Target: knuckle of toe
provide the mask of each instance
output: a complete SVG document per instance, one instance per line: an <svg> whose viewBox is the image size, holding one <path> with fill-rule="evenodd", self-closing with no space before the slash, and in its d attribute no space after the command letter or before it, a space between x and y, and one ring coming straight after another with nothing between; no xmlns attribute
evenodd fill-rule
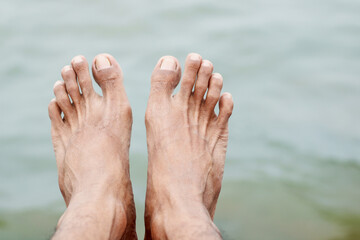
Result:
<svg viewBox="0 0 360 240"><path fill-rule="evenodd" d="M76 82L69 81L65 83L65 87L66 89L69 93L72 92L79 91L79 87Z"/></svg>
<svg viewBox="0 0 360 240"><path fill-rule="evenodd" d="M189 87L193 85L194 85L194 81L195 81L193 78L189 77L184 77L182 80L181 84L184 86Z"/></svg>
<svg viewBox="0 0 360 240"><path fill-rule="evenodd" d="M226 113L227 118L231 118L230 117L232 114L232 109L228 109L230 110Z"/></svg>
<svg viewBox="0 0 360 240"><path fill-rule="evenodd" d="M199 71L199 73L206 76L210 76L212 71L212 68L208 67L201 67Z"/></svg>
<svg viewBox="0 0 360 240"><path fill-rule="evenodd" d="M105 75L104 75L103 79L102 77L103 81L108 82L115 82L119 80L120 79L120 75L117 73L113 73Z"/></svg>
<svg viewBox="0 0 360 240"><path fill-rule="evenodd" d="M79 91L78 87L75 85L67 85L66 88L69 93L73 94Z"/></svg>
<svg viewBox="0 0 360 240"><path fill-rule="evenodd" d="M223 80L221 79L217 81L216 80L215 86L218 88L222 88L223 86Z"/></svg>
<svg viewBox="0 0 360 240"><path fill-rule="evenodd" d="M56 101L62 103L69 101L69 97L65 94L61 94L56 97Z"/></svg>
<svg viewBox="0 0 360 240"><path fill-rule="evenodd" d="M171 78L176 76L174 72L168 71L160 71L156 72L156 74L153 74L152 77L152 81L159 82L167 82L166 79L171 79Z"/></svg>
<svg viewBox="0 0 360 240"><path fill-rule="evenodd" d="M73 68L77 71L86 71L88 70L88 66L86 62L84 61L80 62L73 62L72 64Z"/></svg>
<svg viewBox="0 0 360 240"><path fill-rule="evenodd" d="M198 83L196 87L198 88L198 89L203 91L204 90L208 87L208 84L207 83L199 82Z"/></svg>
<svg viewBox="0 0 360 240"><path fill-rule="evenodd" d="M187 62L187 67L192 70L197 70L200 66L200 59L199 61L195 60L189 60L188 64Z"/></svg>
<svg viewBox="0 0 360 240"><path fill-rule="evenodd" d="M161 82L165 81L164 80L165 75L164 72L160 72L156 74L153 74L151 78L152 82L156 83Z"/></svg>
<svg viewBox="0 0 360 240"><path fill-rule="evenodd" d="M179 82L179 78L177 74L173 72L168 72L162 72L158 74L153 75L152 78L152 83L151 87L154 88L158 88L159 90L163 89L172 88L176 86Z"/></svg>
<svg viewBox="0 0 360 240"><path fill-rule="evenodd" d="M230 117L232 115L233 111L233 104L231 104L228 109L227 112L228 116Z"/></svg>
<svg viewBox="0 0 360 240"><path fill-rule="evenodd" d="M87 71L88 68L87 65L86 65L82 63L76 63L75 62L74 67L76 70L76 71L80 72L78 71Z"/></svg>
<svg viewBox="0 0 360 240"><path fill-rule="evenodd" d="M91 83L91 79L90 79L87 77L80 77L82 78L78 78L78 81L81 87L83 86L87 86Z"/></svg>
<svg viewBox="0 0 360 240"><path fill-rule="evenodd" d="M218 100L219 96L218 94L214 93L208 93L207 98L208 101L213 102Z"/></svg>
<svg viewBox="0 0 360 240"><path fill-rule="evenodd" d="M213 79L211 83L212 86L217 89L221 89L223 86L223 80L221 79Z"/></svg>

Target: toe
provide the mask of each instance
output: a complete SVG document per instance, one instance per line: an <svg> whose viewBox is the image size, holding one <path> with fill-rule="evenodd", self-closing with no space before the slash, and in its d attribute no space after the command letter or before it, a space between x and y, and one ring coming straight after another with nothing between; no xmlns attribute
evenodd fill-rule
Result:
<svg viewBox="0 0 360 240"><path fill-rule="evenodd" d="M223 84L223 79L221 75L217 73L213 73L215 74L212 74L209 84L209 88L207 93L204 107L206 112L210 113L211 115L214 111L214 109L220 97L221 91Z"/></svg>
<svg viewBox="0 0 360 240"><path fill-rule="evenodd" d="M151 84L150 99L161 97L170 97L178 83L180 79L181 71L180 65L177 59L171 56L163 56L158 62L153 71L151 78Z"/></svg>
<svg viewBox="0 0 360 240"><path fill-rule="evenodd" d="M66 89L75 105L78 109L80 102L81 96L79 91L79 87L76 79L76 75L72 67L70 66L66 66L62 69L61 73L63 80L64 80Z"/></svg>
<svg viewBox="0 0 360 240"><path fill-rule="evenodd" d="M71 103L67 93L66 90L64 82L60 81L57 81L54 85L54 92L56 99L57 104L58 104L61 110L64 114L66 118L66 120L71 124L69 125L74 125L76 122L76 113L74 108Z"/></svg>
<svg viewBox="0 0 360 240"><path fill-rule="evenodd" d="M123 85L123 74L121 69L115 58L108 54L100 54L94 58L92 66L92 70L94 78L101 88L103 92L104 97L106 98L110 96L111 99L122 99L123 101L127 101L127 98L124 86Z"/></svg>
<svg viewBox="0 0 360 240"><path fill-rule="evenodd" d="M197 82L196 80L195 86L194 97L197 104L199 106L203 99L206 91L208 87L210 78L211 78L212 73L213 69L213 66L211 62L207 60L203 60L201 64L199 72Z"/></svg>
<svg viewBox="0 0 360 240"><path fill-rule="evenodd" d="M233 109L233 105L234 105L232 97L233 96L229 93L225 93L221 96L219 104L219 109L218 124L223 127L226 127L228 123L228 121L232 113Z"/></svg>
<svg viewBox="0 0 360 240"><path fill-rule="evenodd" d="M192 53L187 56L187 58L185 62L185 67L183 77L181 82L181 86L179 94L181 97L185 99L189 97L192 92L193 87L201 64L202 59L200 55L195 53Z"/></svg>
<svg viewBox="0 0 360 240"><path fill-rule="evenodd" d="M57 103L55 98L53 99L52 99L48 106L48 111L49 117L51 121L52 127L55 129L59 129L59 127L63 125L63 122L61 116L61 110Z"/></svg>
<svg viewBox="0 0 360 240"><path fill-rule="evenodd" d="M72 59L71 64L77 76L81 91L85 98L85 99L90 95L94 94L94 90L92 85L92 81L89 73L89 69L87 60L82 56L77 56Z"/></svg>

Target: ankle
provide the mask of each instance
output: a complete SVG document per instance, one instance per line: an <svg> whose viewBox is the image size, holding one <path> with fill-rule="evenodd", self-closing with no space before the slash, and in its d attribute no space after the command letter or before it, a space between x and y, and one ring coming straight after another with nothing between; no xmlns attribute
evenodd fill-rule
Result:
<svg viewBox="0 0 360 240"><path fill-rule="evenodd" d="M88 234L94 236L95 233L97 239L117 239L124 233L127 223L127 217L122 203L115 198L107 196L100 196L86 197L77 195L72 198L67 209L60 219L57 226L57 231L54 239L58 238L61 239L62 233L67 232L66 229L77 229L77 231L71 231L73 235L72 238L75 239L80 237L84 239L84 235L80 236L79 233L83 234L82 229L92 229L95 231L89 231Z"/></svg>
<svg viewBox="0 0 360 240"><path fill-rule="evenodd" d="M153 209L153 213L146 224L146 239L222 239L218 229L212 221L207 209L205 207L203 203L196 201L178 201L173 201L162 204L157 209Z"/></svg>

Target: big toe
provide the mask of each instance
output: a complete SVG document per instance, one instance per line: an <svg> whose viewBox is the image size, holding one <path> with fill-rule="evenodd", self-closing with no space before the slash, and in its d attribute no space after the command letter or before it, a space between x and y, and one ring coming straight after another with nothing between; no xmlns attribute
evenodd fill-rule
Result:
<svg viewBox="0 0 360 240"><path fill-rule="evenodd" d="M165 96L170 97L174 89L180 81L181 70L180 65L178 61L175 57L169 56L163 56L158 62L152 74L151 81L151 87L150 98L161 96Z"/></svg>
<svg viewBox="0 0 360 240"><path fill-rule="evenodd" d="M121 68L117 62L114 57L108 54L100 54L94 58L92 66L92 70L94 78L101 88L105 98L117 99L121 98L119 99L127 100L125 89L123 83L123 74Z"/></svg>

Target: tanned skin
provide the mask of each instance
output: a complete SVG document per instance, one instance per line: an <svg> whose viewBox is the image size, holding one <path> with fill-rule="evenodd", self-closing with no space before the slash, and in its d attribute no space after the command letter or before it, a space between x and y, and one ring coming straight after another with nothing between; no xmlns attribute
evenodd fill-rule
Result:
<svg viewBox="0 0 360 240"><path fill-rule="evenodd" d="M214 67L210 61L204 60L197 54L189 54L185 62L185 67L179 92L173 97L173 91L180 81L181 70L178 60L173 57L167 56L160 59L153 72L151 79L151 88L146 115L146 121L148 152L148 172L145 217L145 224L146 230L145 239L221 239L220 232L212 221L221 187L228 139L228 121L233 109L233 103L232 96L228 93L221 94L223 82L222 76L217 73L212 73ZM215 115L214 108L219 101L219 115Z"/></svg>
<svg viewBox="0 0 360 240"><path fill-rule="evenodd" d="M203 60L199 54L189 54L186 60L179 93L173 96L173 91L180 81L181 73L180 64L176 58L167 56L161 58L155 68L151 78L151 90L146 115L147 140L149 157L145 217L146 239L221 239L220 232L213 222L217 200L220 193L228 138L228 121L233 109L233 102L230 93L221 94L223 80L220 74L212 73L213 67L211 61ZM107 54L100 54L93 60L92 69L94 78L101 88L104 96L97 95L93 88L86 59L82 56L75 57L69 66L65 66L62 71L63 81L56 82L54 86L55 99L49 103L52 139L59 173L59 186L65 201L67 208L58 223L53 239L137 239L135 228L135 209L129 171L129 151L132 121L132 113L123 84L122 70L114 58ZM214 109L219 101L219 115L215 114Z"/></svg>
<svg viewBox="0 0 360 240"><path fill-rule="evenodd" d="M135 227L135 208L129 172L129 151L132 121L132 113L123 84L123 76L121 68L113 57L107 54L100 54L93 60L92 69L94 78L101 88L103 96L99 95L94 91L86 59L82 56L74 57L70 65L63 68L61 73L64 81L57 81L54 86L55 99L49 103L49 114L51 121L51 127L52 139L58 168L59 186L66 204L67 208L58 223L53 239L137 239ZM64 118L60 118L63 112Z"/></svg>

